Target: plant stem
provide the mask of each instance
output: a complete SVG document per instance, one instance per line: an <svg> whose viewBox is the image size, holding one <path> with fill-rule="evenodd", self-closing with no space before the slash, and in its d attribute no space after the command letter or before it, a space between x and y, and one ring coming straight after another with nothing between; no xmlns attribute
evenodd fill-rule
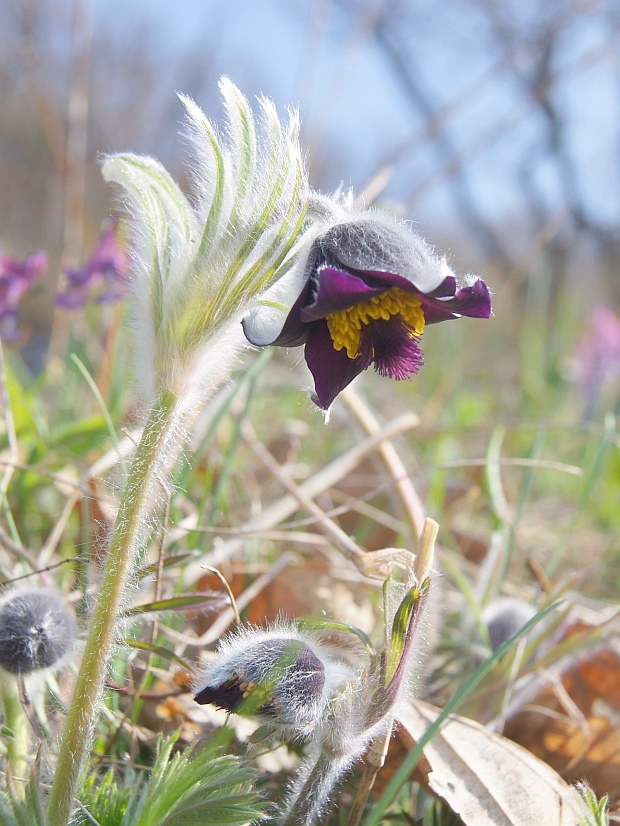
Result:
<svg viewBox="0 0 620 826"><path fill-rule="evenodd" d="M393 726L393 721L388 727L387 731L382 733L371 742L366 759L361 779L350 810L346 826L359 826L369 795L379 771L384 765L392 734Z"/></svg>
<svg viewBox="0 0 620 826"><path fill-rule="evenodd" d="M46 826L68 826L76 785L97 716L97 708L113 645L116 622L145 529L145 525L156 497L153 490L158 471L163 469L168 436L173 422L177 396L171 391L163 391L153 404L140 441L121 502L99 586L99 592L61 743L58 760L46 815Z"/></svg>
<svg viewBox="0 0 620 826"><path fill-rule="evenodd" d="M322 749L318 755L308 759L306 766L306 771L301 774L282 810L275 822L280 826L312 826L324 812L332 791L339 780L355 760L355 755L333 755Z"/></svg>
<svg viewBox="0 0 620 826"><path fill-rule="evenodd" d="M7 739L7 767L10 767L13 777L19 780L26 780L28 765L28 721L20 699L17 678L2 674L0 678L0 701L3 710L5 725L11 730L13 737ZM16 788L23 789L20 783Z"/></svg>

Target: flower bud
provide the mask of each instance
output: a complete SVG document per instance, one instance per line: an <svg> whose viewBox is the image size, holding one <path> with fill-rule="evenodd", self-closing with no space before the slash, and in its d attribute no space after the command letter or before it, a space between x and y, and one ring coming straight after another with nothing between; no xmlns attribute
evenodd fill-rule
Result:
<svg viewBox="0 0 620 826"><path fill-rule="evenodd" d="M519 599L505 597L491 602L484 611L482 618L487 627L492 650L496 650L536 615L537 611L533 606Z"/></svg>
<svg viewBox="0 0 620 826"><path fill-rule="evenodd" d="M305 735L311 732L334 692L353 676L345 663L333 658L331 651L309 636L301 633L293 626L281 626L267 630L248 629L228 638L220 645L217 658L198 683L195 699L199 704L213 704L227 711L259 717L279 728L290 729L295 735Z"/></svg>
<svg viewBox="0 0 620 826"><path fill-rule="evenodd" d="M35 670L56 667L72 650L76 635L75 622L70 612L56 593L45 589L32 588L14 593L5 598L0 605L0 667L12 675L25 675Z"/></svg>

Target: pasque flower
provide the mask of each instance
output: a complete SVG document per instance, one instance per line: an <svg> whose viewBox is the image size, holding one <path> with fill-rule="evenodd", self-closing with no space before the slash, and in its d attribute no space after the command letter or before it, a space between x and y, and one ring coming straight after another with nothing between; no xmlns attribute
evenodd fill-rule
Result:
<svg viewBox="0 0 620 826"><path fill-rule="evenodd" d="M67 269L67 281L64 289L57 295L56 304L69 309L83 307L91 294L100 287L102 288L97 297L98 303L120 300L129 290L129 261L126 247L119 239L119 215L114 215L108 220L91 256L80 269Z"/></svg>
<svg viewBox="0 0 620 826"><path fill-rule="evenodd" d="M308 735L321 719L335 690L352 678L352 669L315 636L302 632L292 623L281 623L270 629L245 628L221 642L218 651L218 656L197 683L195 699L199 704L213 704L228 711L261 718L284 734L294 737Z"/></svg>
<svg viewBox="0 0 620 826"><path fill-rule="evenodd" d="M59 665L71 653L76 637L75 623L69 610L64 604L59 595L48 589L30 588L11 593L0 604L0 669L15 675L25 675L39 669L48 669Z"/></svg>
<svg viewBox="0 0 620 826"><path fill-rule="evenodd" d="M594 414L599 398L608 384L612 388L620 379L620 317L609 307L600 304L589 313L583 334L577 342L570 369L570 376L578 385L582 391L585 403L583 418L590 419Z"/></svg>
<svg viewBox="0 0 620 826"><path fill-rule="evenodd" d="M410 378L424 362L419 341L426 325L463 316L488 318L492 312L489 291L483 280L469 277L460 288L444 257L438 257L422 238L411 232L404 223L376 211L355 212L347 206L326 198L317 198L314 204L314 221L301 244L295 263L284 277L266 293L260 305L243 320L245 335L255 345L297 346L305 343L305 358L315 382L314 402L322 409L328 409L340 391L372 364L379 374L398 380Z"/></svg>
<svg viewBox="0 0 620 826"><path fill-rule="evenodd" d="M32 587L8 591L0 600L0 703L6 727L13 733L6 743L6 767L16 777L23 777L27 774L30 733L30 726L20 698L19 682L21 678L29 678L29 689L35 692L42 683L41 673L57 670L71 654L76 640L76 626L72 615L55 590Z"/></svg>
<svg viewBox="0 0 620 826"><path fill-rule="evenodd" d="M405 584L388 580L384 587L386 618L389 629L387 648L375 649L362 631L346 627L357 635L333 635L338 623L317 621L312 631L292 623L283 623L263 629L251 628L237 630L219 645L216 657L197 682L195 700L201 704L210 703L235 713L253 716L270 725L282 739L309 738L306 756L290 789L273 822L283 826L312 826L324 813L334 788L342 776L358 761L374 738L388 732L402 699L407 696L419 662L415 642L418 638L430 591L430 578L419 583L415 577Z"/></svg>
<svg viewBox="0 0 620 826"><path fill-rule="evenodd" d="M535 616L537 612L536 608L523 600L515 598L504 597L490 603L482 614L483 621L487 628L492 651L496 650L511 637L515 634Z"/></svg>
<svg viewBox="0 0 620 826"><path fill-rule="evenodd" d="M19 303L36 278L42 274L47 268L47 255L44 250L39 250L29 256L22 262L0 253L0 336L8 340L16 338L17 334L18 308Z"/></svg>

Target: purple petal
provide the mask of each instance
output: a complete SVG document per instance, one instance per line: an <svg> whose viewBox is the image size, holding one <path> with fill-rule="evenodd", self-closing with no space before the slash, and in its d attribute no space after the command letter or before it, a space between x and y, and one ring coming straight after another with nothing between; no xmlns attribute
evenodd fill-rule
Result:
<svg viewBox="0 0 620 826"><path fill-rule="evenodd" d="M359 275L329 266L322 266L317 270L316 279L316 294L308 305L302 308L300 314L301 321L306 323L321 319L332 313L350 308L357 304L383 292L390 287L390 283L370 285Z"/></svg>
<svg viewBox="0 0 620 826"><path fill-rule="evenodd" d="M66 290L57 294L55 301L56 305L68 309L77 309L85 306L88 300L89 293L88 284L77 286L71 286Z"/></svg>
<svg viewBox="0 0 620 826"><path fill-rule="evenodd" d="M394 273L367 271L359 274L325 266L317 270L316 283L316 296L305 306L301 305L299 319L305 323L315 321L335 312L346 309L381 293L394 286L421 297L426 323L433 323L458 317L462 315L483 318L490 318L491 310L490 294L486 285L480 278L472 285L456 291L456 279L452 276L446 276L439 286L430 293L424 294L406 278Z"/></svg>
<svg viewBox="0 0 620 826"><path fill-rule="evenodd" d="M322 409L326 410L330 407L337 395L358 375L370 365L370 361L360 355L357 359L350 359L347 355L345 349L338 350L334 348L332 339L325 321L318 321L307 325L307 337L305 349L305 358L314 379L315 387L315 395L312 400Z"/></svg>
<svg viewBox="0 0 620 826"><path fill-rule="evenodd" d="M18 321L19 317L16 309L6 310L0 314L0 338L6 341L13 341L17 339L18 335Z"/></svg>
<svg viewBox="0 0 620 826"><path fill-rule="evenodd" d="M416 374L424 363L418 337L412 335L412 328L403 322L399 316L392 316L389 321L381 320L377 321L373 320L362 331L360 346L360 352L358 356L368 364L373 363L377 372L383 376L397 380L405 380L410 378L412 374Z"/></svg>
<svg viewBox="0 0 620 826"><path fill-rule="evenodd" d="M38 250L27 258L22 262L4 255L0 253L0 276L12 279L24 279L30 284L36 277L44 272L47 266L47 253L43 250Z"/></svg>
<svg viewBox="0 0 620 826"><path fill-rule="evenodd" d="M426 323L430 324L463 316L479 318L489 318L491 314L491 301L488 287L482 279L478 279L474 284L461 289L451 298L444 299L421 295L422 306Z"/></svg>
<svg viewBox="0 0 620 826"><path fill-rule="evenodd" d="M66 269L67 278L67 282L70 287L76 287L87 284L92 279L93 275L92 271L86 266L81 269Z"/></svg>

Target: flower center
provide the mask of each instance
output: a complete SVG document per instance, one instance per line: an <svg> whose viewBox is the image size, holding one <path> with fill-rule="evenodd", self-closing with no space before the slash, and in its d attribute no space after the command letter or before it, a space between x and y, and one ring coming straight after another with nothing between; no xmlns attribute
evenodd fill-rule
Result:
<svg viewBox="0 0 620 826"><path fill-rule="evenodd" d="M326 319L335 350L346 349L347 356L351 359L355 359L359 353L362 328L373 320L388 320L398 314L409 328L408 334L411 339L422 334L425 324L425 320L419 296L408 292L399 287L390 287L386 292L359 303L350 308L329 314Z"/></svg>

